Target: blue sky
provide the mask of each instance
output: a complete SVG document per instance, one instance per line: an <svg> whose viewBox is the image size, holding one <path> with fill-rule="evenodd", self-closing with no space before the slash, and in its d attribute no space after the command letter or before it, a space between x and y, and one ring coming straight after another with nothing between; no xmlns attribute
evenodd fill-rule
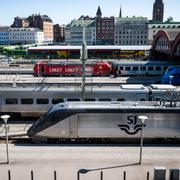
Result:
<svg viewBox="0 0 180 180"><path fill-rule="evenodd" d="M14 16L26 17L31 14L36 14L40 13L42 14L46 14L51 17L54 23L64 24L68 24L71 20L75 18L77 19L80 15L84 15L95 16L97 9L98 5L100 5L102 12L103 16L118 16L120 7L121 5L122 9L123 16L144 16L149 18L147 19L152 19L152 10L153 4L155 0L1 0L0 23L0 25L12 25ZM174 19L174 21L180 21L180 12L179 14L180 6L180 0L163 0L165 5L164 13L164 19L167 19L167 17L172 16Z"/></svg>

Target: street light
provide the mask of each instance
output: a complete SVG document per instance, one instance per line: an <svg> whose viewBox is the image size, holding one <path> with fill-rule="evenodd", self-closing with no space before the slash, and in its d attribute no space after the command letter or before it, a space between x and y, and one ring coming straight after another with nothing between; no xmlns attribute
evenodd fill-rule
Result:
<svg viewBox="0 0 180 180"><path fill-rule="evenodd" d="M145 121L149 118L146 116L138 116L138 119L142 120L141 121L141 137L140 150L140 157L139 164L142 164L142 155L143 141L143 133Z"/></svg>
<svg viewBox="0 0 180 180"><path fill-rule="evenodd" d="M7 128L7 124L8 120L10 117L10 115L2 115L1 117L3 120L5 124L5 130L6 142L6 146L7 160L7 164L9 164L9 157L8 144L8 139Z"/></svg>
<svg viewBox="0 0 180 180"><path fill-rule="evenodd" d="M80 169L77 173L77 180L80 180L80 174L85 174L89 172L90 171L92 170L84 169Z"/></svg>

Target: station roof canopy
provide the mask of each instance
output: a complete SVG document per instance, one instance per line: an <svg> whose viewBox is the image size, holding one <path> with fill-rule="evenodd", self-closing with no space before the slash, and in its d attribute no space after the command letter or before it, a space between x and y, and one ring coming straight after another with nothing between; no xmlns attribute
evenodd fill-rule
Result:
<svg viewBox="0 0 180 180"><path fill-rule="evenodd" d="M96 45L92 46L87 46L87 49L90 50L140 50L138 51L142 50L147 51L151 49L151 46L146 45L142 46L141 45L133 46L107 46L99 45ZM58 50L56 51L65 50L79 50L83 47L81 46L39 46L35 47L31 47L27 49L30 51L36 51L40 50L38 51L45 50L45 51L52 50Z"/></svg>

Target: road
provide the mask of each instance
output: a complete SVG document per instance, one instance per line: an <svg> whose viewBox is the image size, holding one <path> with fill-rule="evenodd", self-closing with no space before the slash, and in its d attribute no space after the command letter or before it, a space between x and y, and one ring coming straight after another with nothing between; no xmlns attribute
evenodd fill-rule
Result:
<svg viewBox="0 0 180 180"><path fill-rule="evenodd" d="M11 170L13 180L19 180L30 179L30 171L33 170L34 172L34 180L41 180L39 179L48 180L53 180L53 171L56 170L57 172L57 179L68 180L77 180L77 173L79 169L87 169L91 171L86 174L81 174L79 179L88 180L100 180L100 171L103 171L104 175L104 179L119 180L123 179L123 171L127 171L127 180L145 180L147 171L151 172L150 173L150 180L153 176L153 170L155 166L164 166L168 170L172 168L180 168L180 146L166 146L162 147L158 146L147 146L143 148L143 165L136 164L139 162L139 146L117 146L103 145L99 146L87 145L82 146L80 145L60 145L54 146L40 145L15 145L13 144L9 145L10 161L9 165L2 163L6 161L6 155L5 144L0 144L0 160L1 166L0 171L2 180L7 180L7 171ZM168 172L167 170L167 178L168 176Z"/></svg>

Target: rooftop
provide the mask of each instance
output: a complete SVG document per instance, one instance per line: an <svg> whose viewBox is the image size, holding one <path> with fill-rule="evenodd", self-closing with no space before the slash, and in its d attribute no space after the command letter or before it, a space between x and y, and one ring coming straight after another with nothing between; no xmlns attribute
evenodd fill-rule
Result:
<svg viewBox="0 0 180 180"><path fill-rule="evenodd" d="M150 50L151 48L151 46L147 45L143 46L139 45L141 46L111 46L96 45L92 46L87 46L87 49L90 50ZM81 46L39 46L35 47L30 47L28 50L55 50L64 50L68 49L75 50L79 50L83 47Z"/></svg>
<svg viewBox="0 0 180 180"><path fill-rule="evenodd" d="M118 17L117 16L116 21L147 21L149 20L145 17L139 16L140 17L132 16L134 17L130 17L126 16L128 17Z"/></svg>
<svg viewBox="0 0 180 180"><path fill-rule="evenodd" d="M95 19L90 19L92 18L88 19L84 19L82 18L80 19L71 21L71 23L66 26L69 27L81 27L85 26L86 27L95 26Z"/></svg>
<svg viewBox="0 0 180 180"><path fill-rule="evenodd" d="M162 28L160 29L167 28L179 28L180 30L180 22L164 22L160 23L151 23L149 24L149 28L158 28L156 29Z"/></svg>
<svg viewBox="0 0 180 180"><path fill-rule="evenodd" d="M0 26L0 32L7 32L10 27L8 26Z"/></svg>
<svg viewBox="0 0 180 180"><path fill-rule="evenodd" d="M8 28L8 31L27 31L25 32L30 31L36 31L34 32L41 31L41 32L43 31L37 28Z"/></svg>

